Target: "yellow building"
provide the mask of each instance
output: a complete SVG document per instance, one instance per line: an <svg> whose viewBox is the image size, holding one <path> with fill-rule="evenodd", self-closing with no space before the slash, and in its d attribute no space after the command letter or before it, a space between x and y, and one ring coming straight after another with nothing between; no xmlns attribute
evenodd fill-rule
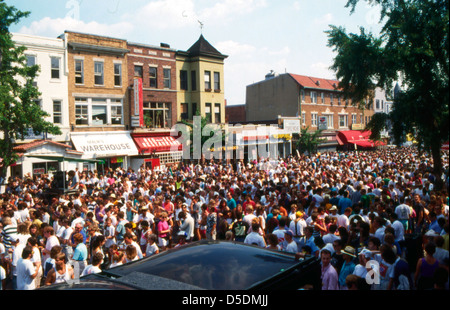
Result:
<svg viewBox="0 0 450 310"><path fill-rule="evenodd" d="M199 114L208 118L211 123L224 124L225 122L224 72L224 61L228 56L222 54L216 49L201 35L197 42L186 51L177 51L176 58L176 65L178 74L177 87L178 94L177 99L177 120L192 120L194 115Z"/></svg>

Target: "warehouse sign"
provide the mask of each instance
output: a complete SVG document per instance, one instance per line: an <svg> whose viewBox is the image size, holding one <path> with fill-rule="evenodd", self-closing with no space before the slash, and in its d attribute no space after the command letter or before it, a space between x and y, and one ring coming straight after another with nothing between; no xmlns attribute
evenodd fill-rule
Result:
<svg viewBox="0 0 450 310"><path fill-rule="evenodd" d="M127 156L138 155L138 151L134 142L128 132L105 132L105 134L89 134L91 133L76 134L72 133L71 138L76 150L82 152L90 158L104 157Z"/></svg>

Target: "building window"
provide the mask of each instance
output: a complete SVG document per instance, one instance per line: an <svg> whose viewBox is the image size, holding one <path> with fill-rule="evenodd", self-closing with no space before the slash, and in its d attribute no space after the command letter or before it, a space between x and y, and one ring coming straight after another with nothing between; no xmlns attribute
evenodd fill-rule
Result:
<svg viewBox="0 0 450 310"><path fill-rule="evenodd" d="M36 65L36 56L34 55L26 55L27 61L26 65L28 66L26 67L30 67Z"/></svg>
<svg viewBox="0 0 450 310"><path fill-rule="evenodd" d="M338 95L338 104L340 107L341 103L341 97L342 96Z"/></svg>
<svg viewBox="0 0 450 310"><path fill-rule="evenodd" d="M151 102L144 102L144 116L149 122L151 128L171 128L171 103Z"/></svg>
<svg viewBox="0 0 450 310"><path fill-rule="evenodd" d="M186 103L181 103L181 116L180 114L181 120L188 120L189 116L188 111L188 104Z"/></svg>
<svg viewBox="0 0 450 310"><path fill-rule="evenodd" d="M39 176L43 174L48 174L52 175L56 173L59 169L59 163L57 162L41 162L39 163L33 163L32 166L33 172L33 176Z"/></svg>
<svg viewBox="0 0 450 310"><path fill-rule="evenodd" d="M180 73L180 89L183 90L188 90L188 72L185 70L181 70Z"/></svg>
<svg viewBox="0 0 450 310"><path fill-rule="evenodd" d="M301 94L301 101L304 102L305 102L305 92L303 88L300 92Z"/></svg>
<svg viewBox="0 0 450 310"><path fill-rule="evenodd" d="M54 79L59 79L60 77L60 58L58 57L51 57L51 78Z"/></svg>
<svg viewBox="0 0 450 310"><path fill-rule="evenodd" d="M330 94L330 104L333 105L334 103L334 95L332 94Z"/></svg>
<svg viewBox="0 0 450 310"><path fill-rule="evenodd" d="M151 67L150 66L149 71L150 87L153 88L157 88L157 68L155 67Z"/></svg>
<svg viewBox="0 0 450 310"><path fill-rule="evenodd" d="M212 103L205 103L205 116L207 120L207 121L211 123L212 121L211 104Z"/></svg>
<svg viewBox="0 0 450 310"><path fill-rule="evenodd" d="M352 114L352 124L356 124L357 122L357 115L356 114Z"/></svg>
<svg viewBox="0 0 450 310"><path fill-rule="evenodd" d="M36 65L36 56L34 55L26 55L27 60L27 64L25 64L29 67ZM33 87L34 86L37 87L37 83L34 79L32 82Z"/></svg>
<svg viewBox="0 0 450 310"><path fill-rule="evenodd" d="M324 104L325 104L325 96L323 92L321 92L321 103Z"/></svg>
<svg viewBox="0 0 450 310"><path fill-rule="evenodd" d="M376 109L379 110L380 108L380 100L378 99L376 99Z"/></svg>
<svg viewBox="0 0 450 310"><path fill-rule="evenodd" d="M312 103L317 103L317 93L312 91L310 92L311 102Z"/></svg>
<svg viewBox="0 0 450 310"><path fill-rule="evenodd" d="M210 91L211 89L211 72L209 71L205 71L204 74L205 87L205 91Z"/></svg>
<svg viewBox="0 0 450 310"><path fill-rule="evenodd" d="M87 99L85 98L76 98L75 101L75 111L76 125L87 125L89 124L88 117L88 106Z"/></svg>
<svg viewBox="0 0 450 310"><path fill-rule="evenodd" d="M94 84L97 85L104 85L104 66L103 62L94 62Z"/></svg>
<svg viewBox="0 0 450 310"><path fill-rule="evenodd" d="M317 113L311 113L311 126L313 127L317 127L318 115Z"/></svg>
<svg viewBox="0 0 450 310"><path fill-rule="evenodd" d="M302 125L306 125L306 113L304 112L302 112Z"/></svg>
<svg viewBox="0 0 450 310"><path fill-rule="evenodd" d="M111 124L114 125L122 125L122 109L121 100L112 100L111 111ZM112 105L115 103L119 103L121 105Z"/></svg>
<svg viewBox="0 0 450 310"><path fill-rule="evenodd" d="M214 122L217 124L220 124L221 122L221 105L220 103L216 103L215 105L214 114L215 118Z"/></svg>
<svg viewBox="0 0 450 310"><path fill-rule="evenodd" d="M332 114L325 114L322 116L326 117L327 121L327 128L329 129L333 129L334 127L334 118Z"/></svg>
<svg viewBox="0 0 450 310"><path fill-rule="evenodd" d="M76 125L87 125L98 126L109 125L122 125L123 121L123 104L122 99L96 98L89 99L87 98L75 98L75 109Z"/></svg>
<svg viewBox="0 0 450 310"><path fill-rule="evenodd" d="M339 115L339 126L340 128L344 128L348 127L348 115Z"/></svg>
<svg viewBox="0 0 450 310"><path fill-rule="evenodd" d="M194 70L192 71L191 72L191 89L192 91L196 91L197 89L197 80L196 71Z"/></svg>
<svg viewBox="0 0 450 310"><path fill-rule="evenodd" d="M53 100L53 123L56 124L62 124L62 104L61 100Z"/></svg>
<svg viewBox="0 0 450 310"><path fill-rule="evenodd" d="M165 69L163 70L164 78L164 88L170 89L171 87L171 69Z"/></svg>
<svg viewBox="0 0 450 310"><path fill-rule="evenodd" d="M118 63L117 63L115 64L114 65L114 85L117 86L122 86L122 65Z"/></svg>
<svg viewBox="0 0 450 310"><path fill-rule="evenodd" d="M154 155L158 158L159 158L161 164L173 163L177 163L183 160L182 156L183 154L183 152L172 152L168 153L157 153Z"/></svg>
<svg viewBox="0 0 450 310"><path fill-rule="evenodd" d="M84 65L84 61L80 59L76 59L75 62L75 84L83 84L84 82L84 69L83 71Z"/></svg>
<svg viewBox="0 0 450 310"><path fill-rule="evenodd" d="M220 91L220 73L218 72L214 72L214 90L216 91Z"/></svg>
<svg viewBox="0 0 450 310"><path fill-rule="evenodd" d="M143 78L143 66L139 65L135 65L134 68L134 77Z"/></svg>
<svg viewBox="0 0 450 310"><path fill-rule="evenodd" d="M364 120L363 114L360 114L360 124L363 124L364 123L363 119Z"/></svg>
<svg viewBox="0 0 450 310"><path fill-rule="evenodd" d="M197 107L197 103L192 103L192 116L196 116L197 114L197 112L199 112Z"/></svg>
<svg viewBox="0 0 450 310"><path fill-rule="evenodd" d="M91 121L92 125L97 126L99 126L104 125L108 123L107 119L107 104L106 99L92 99L92 108Z"/></svg>

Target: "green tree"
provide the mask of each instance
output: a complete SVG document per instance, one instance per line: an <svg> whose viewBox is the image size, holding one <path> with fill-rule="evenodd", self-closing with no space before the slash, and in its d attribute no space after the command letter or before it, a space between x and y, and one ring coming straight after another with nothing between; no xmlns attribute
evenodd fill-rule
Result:
<svg viewBox="0 0 450 310"><path fill-rule="evenodd" d="M44 119L49 115L40 108L39 104L35 101L40 95L37 87L33 86L33 81L39 70L39 66L26 66L25 46L15 46L8 28L13 24L18 23L20 19L29 15L29 12L22 12L11 6L6 5L3 1L0 1L0 156L3 160L0 170L0 177L4 177L7 169L9 165L17 160L18 156L13 149L15 140L24 138L30 128L36 133L46 132L54 134L61 134L60 129Z"/></svg>
<svg viewBox="0 0 450 310"><path fill-rule="evenodd" d="M296 145L297 149L301 152L307 152L310 154L317 152L317 149L320 144L326 141L326 139L320 137L322 133L322 130L316 130L311 132L309 131L309 127L305 128L302 128L297 142Z"/></svg>
<svg viewBox="0 0 450 310"><path fill-rule="evenodd" d="M359 34L348 34L343 27L330 26L328 33L328 44L337 54L331 67L335 72L346 97L355 99L358 103L369 97L377 86L390 92L395 81L401 80L404 91L395 99L392 111L389 115L393 128L394 136L397 142L401 140L404 133L413 131L416 135L416 140L421 141L423 147L432 153L434 174L438 177L438 188L442 187L441 177L443 169L440 149L443 142L449 139L449 90L448 86L449 72L449 44L448 40L449 24L449 0L365 0L371 5L380 5L382 29L378 38L361 27ZM359 0L349 0L346 5L353 12Z"/></svg>

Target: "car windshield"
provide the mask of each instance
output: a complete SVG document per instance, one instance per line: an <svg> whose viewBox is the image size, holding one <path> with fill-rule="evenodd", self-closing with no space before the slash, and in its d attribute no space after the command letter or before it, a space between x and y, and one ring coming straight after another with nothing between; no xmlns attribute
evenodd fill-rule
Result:
<svg viewBox="0 0 450 310"><path fill-rule="evenodd" d="M237 290L250 288L256 284L274 276L294 266L300 262L294 260L294 256L275 251L271 251L256 247L230 242L210 243L206 242L188 246L133 263L108 270L107 275L119 277L135 272L145 273L178 281L209 290L223 290L231 288Z"/></svg>

